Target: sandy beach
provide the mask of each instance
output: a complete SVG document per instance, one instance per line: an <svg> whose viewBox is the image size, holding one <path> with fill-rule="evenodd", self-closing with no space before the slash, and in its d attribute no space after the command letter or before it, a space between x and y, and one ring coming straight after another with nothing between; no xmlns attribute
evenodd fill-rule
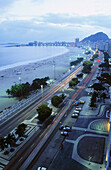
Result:
<svg viewBox="0 0 111 170"><path fill-rule="evenodd" d="M15 98L7 98L6 90L16 83L16 84L20 83L19 78L20 76L21 78L21 83L29 82L30 84L36 78L40 78L48 76L52 79L54 78L54 61L55 63L55 77L56 79L61 76L66 72L67 72L70 67L70 62L76 60L76 58L81 57L83 57L83 49L75 48L70 48L72 47L68 48L69 51L64 54L44 60L33 63L27 64L28 65L23 65L11 68L1 71L0 72L0 110L3 110L4 108L9 106L17 102L19 100Z"/></svg>

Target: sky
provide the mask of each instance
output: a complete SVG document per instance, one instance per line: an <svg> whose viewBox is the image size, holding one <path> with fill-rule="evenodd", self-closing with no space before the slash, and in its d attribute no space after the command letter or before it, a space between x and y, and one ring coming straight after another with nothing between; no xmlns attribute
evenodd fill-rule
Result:
<svg viewBox="0 0 111 170"><path fill-rule="evenodd" d="M107 34L110 39L111 35L111 0L0 0L0 43L15 42L44 41L42 42L51 41L74 41L75 38L79 38L81 40L86 37L92 34L99 32L103 32Z"/></svg>

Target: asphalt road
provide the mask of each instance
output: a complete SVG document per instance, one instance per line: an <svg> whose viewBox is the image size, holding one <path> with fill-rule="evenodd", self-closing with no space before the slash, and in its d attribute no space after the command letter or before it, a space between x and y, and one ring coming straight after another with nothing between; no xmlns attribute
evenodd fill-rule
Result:
<svg viewBox="0 0 111 170"><path fill-rule="evenodd" d="M72 79L72 77L76 74L74 73L78 73L74 71L74 72L69 75L69 76L65 78L66 79L62 81L62 84L60 81L60 84L57 84L57 88L56 89L52 89L51 93L50 91L50 97L48 93L48 96L44 97L44 102L45 101L49 98L60 89L67 84L70 79ZM74 94L72 97L73 99L78 96L79 97L78 95L80 95L80 92L83 92L84 87L87 85L90 80L91 77L93 76L94 72L92 72L89 77L86 78L84 83L82 82L84 84L81 88L77 90L76 95ZM18 120L19 119L18 123L20 120L20 123L22 118L23 120L23 115L20 116L22 117L21 120L19 116ZM29 144L26 145L26 151L29 146ZM36 107L35 105L34 110L37 106L35 103ZM39 102L43 103L41 102L43 102L43 100ZM9 129L10 131L10 127L8 127ZM31 140L32 146L33 144ZM17 123L16 121L15 125ZM32 141L35 142L35 141L36 140ZM67 107L66 105L65 107ZM2 130L4 130L3 128ZM45 145L47 145L46 143ZM26 116L25 117L26 119ZM60 119L59 120L60 122ZM51 141L51 138L50 139ZM20 163L19 164L20 166Z"/></svg>

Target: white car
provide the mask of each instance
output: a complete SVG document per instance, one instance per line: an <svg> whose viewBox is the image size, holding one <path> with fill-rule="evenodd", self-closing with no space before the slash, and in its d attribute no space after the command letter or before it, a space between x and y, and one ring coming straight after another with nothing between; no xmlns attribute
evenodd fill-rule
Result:
<svg viewBox="0 0 111 170"><path fill-rule="evenodd" d="M69 131L71 131L71 127L67 126L66 126L62 129L65 131L71 132Z"/></svg>
<svg viewBox="0 0 111 170"><path fill-rule="evenodd" d="M38 169L36 170L47 170L47 168L43 167L38 167Z"/></svg>
<svg viewBox="0 0 111 170"><path fill-rule="evenodd" d="M66 131L61 131L61 135L66 136L68 136L68 132Z"/></svg>
<svg viewBox="0 0 111 170"><path fill-rule="evenodd" d="M83 109L79 107L76 107L77 112L78 111L81 111Z"/></svg>
<svg viewBox="0 0 111 170"><path fill-rule="evenodd" d="M75 113L79 114L80 113L79 110L74 110L74 114Z"/></svg>
<svg viewBox="0 0 111 170"><path fill-rule="evenodd" d="M70 116L73 118L78 118L79 115L76 113L74 113Z"/></svg>

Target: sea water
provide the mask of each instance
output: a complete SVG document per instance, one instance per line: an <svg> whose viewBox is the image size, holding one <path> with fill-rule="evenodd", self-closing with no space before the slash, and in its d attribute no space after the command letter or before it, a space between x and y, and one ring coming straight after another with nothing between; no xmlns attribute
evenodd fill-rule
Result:
<svg viewBox="0 0 111 170"><path fill-rule="evenodd" d="M68 49L67 49L63 47L40 47L36 46L30 47L32 46L28 46L22 47L24 46L18 47L5 47L1 46L0 49L0 70L4 70L5 69L10 68L21 65L26 65L26 64L35 62L46 59L62 54L68 52Z"/></svg>

